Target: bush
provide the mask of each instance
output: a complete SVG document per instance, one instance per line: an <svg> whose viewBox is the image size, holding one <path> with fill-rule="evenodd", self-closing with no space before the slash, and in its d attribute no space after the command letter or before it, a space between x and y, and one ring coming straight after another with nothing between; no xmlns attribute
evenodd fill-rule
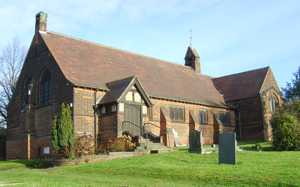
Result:
<svg viewBox="0 0 300 187"><path fill-rule="evenodd" d="M136 147L135 143L133 143L131 138L130 136L122 135L124 136L114 139L114 141L110 142L109 149L109 151L113 152L126 151L134 151L134 150Z"/></svg>
<svg viewBox="0 0 300 187"><path fill-rule="evenodd" d="M19 162L25 165L26 165L26 167L37 169L42 169L49 168L54 166L52 162L45 160L19 160L21 161L17 161Z"/></svg>
<svg viewBox="0 0 300 187"><path fill-rule="evenodd" d="M76 157L80 157L86 155L90 155L95 153L95 149L94 140L93 136L89 135L84 135L82 136L77 138L75 142L74 148L75 154Z"/></svg>
<svg viewBox="0 0 300 187"><path fill-rule="evenodd" d="M272 123L273 129L273 141L272 143L275 150L281 150L279 151L288 150L300 150L300 125L296 115L292 112L286 109L290 107L286 107L286 108L277 112L273 117Z"/></svg>

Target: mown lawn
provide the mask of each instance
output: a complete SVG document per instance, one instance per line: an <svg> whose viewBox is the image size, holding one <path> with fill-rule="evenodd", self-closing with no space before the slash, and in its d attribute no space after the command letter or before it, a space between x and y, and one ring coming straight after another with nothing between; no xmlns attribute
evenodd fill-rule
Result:
<svg viewBox="0 0 300 187"><path fill-rule="evenodd" d="M228 165L221 165L217 164L217 154L201 155L189 153L185 150L178 150L178 151L156 155L149 155L138 157L108 161L100 163L82 164L83 165L57 167L46 169L30 169L20 162L16 161L4 161L0 162L0 186L4 183L22 183L18 186L103 186L201 186L300 186L300 152L261 152L247 151L238 153L238 162L236 166Z"/></svg>

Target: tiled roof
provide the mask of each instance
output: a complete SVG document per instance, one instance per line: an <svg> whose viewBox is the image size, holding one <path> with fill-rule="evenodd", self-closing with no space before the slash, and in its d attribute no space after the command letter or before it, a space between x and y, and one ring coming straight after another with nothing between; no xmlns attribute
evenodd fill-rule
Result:
<svg viewBox="0 0 300 187"><path fill-rule="evenodd" d="M196 103L213 106L219 106L224 107L224 100L215 87L210 77L196 73L189 67L172 63L149 57L124 51L78 39L51 32L41 33L40 34L54 58L67 79L75 85L93 88L108 89L106 83L110 82L114 80L119 80L131 76L136 76L147 93L152 97L163 98Z"/></svg>
<svg viewBox="0 0 300 187"><path fill-rule="evenodd" d="M216 87L219 91L224 97L225 101L229 101L238 100L246 98L256 97L259 93L266 76L268 71L269 71L269 67L265 67L265 68L258 69L231 75L220 77L218 78L214 78L213 81Z"/></svg>

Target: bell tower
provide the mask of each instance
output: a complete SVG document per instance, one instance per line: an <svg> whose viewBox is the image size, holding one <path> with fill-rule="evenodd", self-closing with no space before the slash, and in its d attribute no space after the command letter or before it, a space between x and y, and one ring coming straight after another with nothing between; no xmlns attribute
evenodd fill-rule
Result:
<svg viewBox="0 0 300 187"><path fill-rule="evenodd" d="M186 53L185 58L185 66L188 66L192 68L195 72L200 74L201 72L200 57L198 53L195 49L190 46L189 46Z"/></svg>

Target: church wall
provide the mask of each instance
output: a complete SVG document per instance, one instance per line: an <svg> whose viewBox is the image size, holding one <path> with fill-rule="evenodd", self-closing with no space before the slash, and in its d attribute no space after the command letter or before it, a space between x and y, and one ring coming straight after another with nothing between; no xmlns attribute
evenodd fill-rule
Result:
<svg viewBox="0 0 300 187"><path fill-rule="evenodd" d="M12 101L9 106L8 112L7 149L7 159L18 158L27 158L28 154L21 149L27 146L27 137L30 133L30 145L32 153L30 156L34 158L38 157L40 146L50 146L50 139L41 139L41 137L45 137L50 135L51 122L53 117L57 112L61 102L68 104L72 102L72 86L64 77L44 43L39 36L35 36L24 63L17 85L17 89ZM39 104L39 84L42 73L46 70L50 71L51 76L50 89L49 104L45 105ZM23 96L28 92L25 89L25 84L30 77L32 80L33 86L30 98L30 105L24 105Z"/></svg>
<svg viewBox="0 0 300 187"><path fill-rule="evenodd" d="M234 127L219 127L219 126L214 119L214 115L220 112L224 112L229 111L222 108L218 108L199 105L179 102L167 100L155 99L151 99L152 103L154 104L152 108L152 114L148 114L149 118L149 122L155 124L156 126L160 126L161 116L161 109L164 108L167 116L169 113L169 107L183 107L185 112L184 122L176 122L172 121L169 117L166 117L166 128L170 130L173 129L178 133L179 139L179 143L182 145L188 145L189 137L190 118L189 117L190 113L193 112L197 114L201 110L207 110L208 114L208 119L207 124L204 125L194 124L196 129L200 129L203 130L204 144L212 144L217 143L217 138L213 139L221 130L228 131L234 131ZM230 111L232 118L231 124L235 126L235 121L233 111ZM162 137L163 140L167 138ZM170 146L175 146L173 145L167 145Z"/></svg>
<svg viewBox="0 0 300 187"><path fill-rule="evenodd" d="M261 139L261 141L264 137L263 130L262 108L261 101L259 95L257 97L245 99L237 101L229 102L229 104L235 106L237 110L237 115L236 117L238 121L237 136L241 140L254 140Z"/></svg>

